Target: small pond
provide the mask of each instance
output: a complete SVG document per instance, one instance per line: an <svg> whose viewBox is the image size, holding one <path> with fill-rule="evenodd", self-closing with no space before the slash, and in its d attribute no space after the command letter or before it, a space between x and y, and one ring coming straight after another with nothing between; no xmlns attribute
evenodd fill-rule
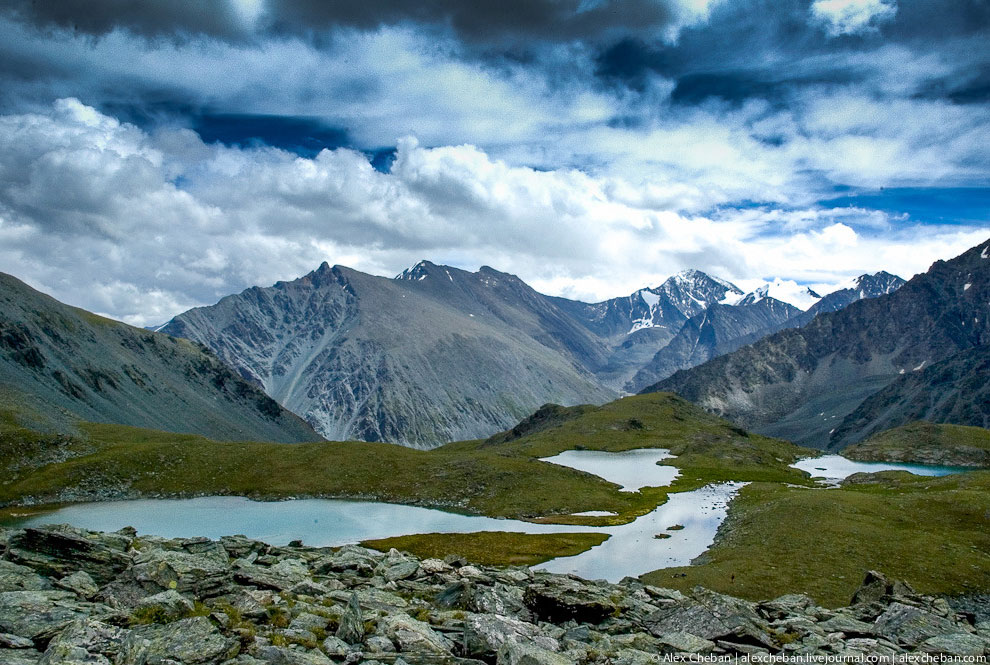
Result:
<svg viewBox="0 0 990 665"><path fill-rule="evenodd" d="M676 467L658 465L658 461L673 458L668 449L635 449L621 452L607 452L588 450L571 450L540 460L580 470L598 476L621 486L621 491L634 492L644 487L658 487L670 485L680 472Z"/></svg>
<svg viewBox="0 0 990 665"><path fill-rule="evenodd" d="M828 482L835 483L855 473L863 472L868 473L890 470L901 470L922 476L943 476L973 470L961 467L932 466L926 465L905 463L867 462L851 460L839 455L826 455L816 458L807 458L800 460L791 466L810 473L814 477L824 477Z"/></svg>

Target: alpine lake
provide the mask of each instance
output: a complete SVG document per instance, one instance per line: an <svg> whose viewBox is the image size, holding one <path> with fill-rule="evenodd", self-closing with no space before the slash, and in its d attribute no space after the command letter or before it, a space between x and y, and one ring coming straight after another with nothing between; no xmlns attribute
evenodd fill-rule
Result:
<svg viewBox="0 0 990 665"><path fill-rule="evenodd" d="M206 537L215 539L235 533L280 546L296 539L310 546L334 546L418 533L465 533L495 531L531 534L597 532L610 535L605 542L578 555L553 559L534 568L615 582L660 568L685 566L710 547L736 493L745 483L728 481L670 495L668 501L630 523L617 526L597 527L549 524L459 514L443 510L388 503L330 499L295 499L271 502L254 501L241 497L219 496L184 499L148 499L71 504L45 513L6 520L3 524L22 528L44 524L65 523L90 530L113 531L130 525L139 532L169 537ZM668 487L678 475L678 469L661 463L672 456L665 449L638 449L618 453L581 450L571 450L542 460L599 476L633 493L642 487ZM801 460L793 465L832 486L853 473L904 469L918 475L941 476L966 470L961 468L853 461L834 454Z"/></svg>

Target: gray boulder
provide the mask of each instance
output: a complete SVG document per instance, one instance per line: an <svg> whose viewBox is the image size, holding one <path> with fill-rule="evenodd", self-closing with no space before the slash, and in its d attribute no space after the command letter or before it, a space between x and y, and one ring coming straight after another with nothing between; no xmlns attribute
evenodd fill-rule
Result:
<svg viewBox="0 0 990 665"><path fill-rule="evenodd" d="M990 641L977 635L959 632L951 634L932 637L924 641L918 648L919 652L937 655L942 655L954 657L978 657L990 652Z"/></svg>
<svg viewBox="0 0 990 665"><path fill-rule="evenodd" d="M851 604L856 604L880 602L897 597L903 597L915 595L915 591L905 582L891 580L882 573L875 571L868 571L863 581L851 600Z"/></svg>
<svg viewBox="0 0 990 665"><path fill-rule="evenodd" d="M235 656L240 648L237 642L223 637L206 617L194 617L163 625L153 625L137 627L128 635L121 647L117 665L164 665L170 660L189 665L209 665L221 662Z"/></svg>
<svg viewBox="0 0 990 665"><path fill-rule="evenodd" d="M0 560L0 592L24 590L42 590L52 588L46 578L34 572L32 568L4 560Z"/></svg>
<svg viewBox="0 0 990 665"><path fill-rule="evenodd" d="M81 619L71 623L51 640L42 658L41 665L66 665L98 663L110 663L118 654L130 631L90 619Z"/></svg>
<svg viewBox="0 0 990 665"><path fill-rule="evenodd" d="M352 645L361 643L364 639L365 631L363 613L358 597L356 593L352 593L345 610L341 617L335 636L344 642Z"/></svg>
<svg viewBox="0 0 990 665"><path fill-rule="evenodd" d="M912 648L933 637L960 632L955 624L950 620L919 608L897 602L893 602L882 615L877 618L874 628L875 634L892 642Z"/></svg>
<svg viewBox="0 0 990 665"><path fill-rule="evenodd" d="M542 620L557 623L572 620L582 623L597 624L618 612L618 607L608 591L589 582L561 576L547 576L529 585L524 592L524 603Z"/></svg>
<svg viewBox="0 0 990 665"><path fill-rule="evenodd" d="M0 593L0 632L9 633L34 640L53 635L70 623L76 620L99 614L111 614L111 609L105 606L81 601L72 593L63 591L14 591Z"/></svg>
<svg viewBox="0 0 990 665"><path fill-rule="evenodd" d="M138 603L138 608L149 610L157 610L161 616L176 619L189 615L194 609L194 604L189 600L174 590L170 589L169 590L141 599Z"/></svg>
<svg viewBox="0 0 990 665"><path fill-rule="evenodd" d="M497 665L573 665L572 660L564 656L538 647L534 645L523 643L506 641L499 650L496 661Z"/></svg>
<svg viewBox="0 0 990 665"><path fill-rule="evenodd" d="M204 553L193 553L152 548L138 555L124 580L131 580L148 593L156 593L169 589L200 598L204 598L223 594L233 590L232 578L227 561L214 552Z"/></svg>
<svg viewBox="0 0 990 665"><path fill-rule="evenodd" d="M43 654L33 649L8 649L0 647L0 662L4 665L39 665L41 659Z"/></svg>
<svg viewBox="0 0 990 665"><path fill-rule="evenodd" d="M644 625L655 636L677 633L686 633L713 641L721 640L740 645L748 645L763 649L776 649L776 644L770 636L770 628L757 613L754 604L703 589L698 588L693 591L693 598L665 606L645 619Z"/></svg>
<svg viewBox="0 0 990 665"><path fill-rule="evenodd" d="M491 614L473 614L465 618L464 635L464 648L467 655L477 657L488 657L495 656L502 645L507 641L529 643L544 649L555 652L561 649L558 641L543 634L538 627L532 624L508 617Z"/></svg>
<svg viewBox="0 0 990 665"><path fill-rule="evenodd" d="M99 588L95 581L89 574L84 571L77 571L54 582L54 585L59 588L74 592L80 597L86 600L91 600L97 595Z"/></svg>
<svg viewBox="0 0 990 665"><path fill-rule="evenodd" d="M105 584L121 573L131 562L129 551L133 538L123 533L101 533L91 532L66 525L53 525L27 529L15 533L9 540L6 556L11 561L25 565L44 575L51 577L62 577L78 570L88 572L98 584Z"/></svg>
<svg viewBox="0 0 990 665"><path fill-rule="evenodd" d="M315 649L304 651L275 646L265 646L258 650L256 657L265 663L270 663L274 665L332 665L332 661L323 653Z"/></svg>
<svg viewBox="0 0 990 665"><path fill-rule="evenodd" d="M385 616L381 621L381 626L386 636L403 652L443 654L450 654L454 646L450 640L434 630L426 623L403 614Z"/></svg>
<svg viewBox="0 0 990 665"><path fill-rule="evenodd" d="M690 633L681 631L662 634L657 636L657 640L662 646L664 653L689 653L693 654L708 653L715 649L716 645L711 641Z"/></svg>

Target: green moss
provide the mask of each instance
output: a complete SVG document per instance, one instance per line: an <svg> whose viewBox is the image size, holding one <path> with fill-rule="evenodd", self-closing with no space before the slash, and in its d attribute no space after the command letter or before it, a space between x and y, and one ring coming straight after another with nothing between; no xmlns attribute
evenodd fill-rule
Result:
<svg viewBox="0 0 990 665"><path fill-rule="evenodd" d="M442 534L436 533L411 535L377 540L364 541L361 545L382 551L394 548L411 553L420 558L441 558L452 554L462 556L469 561L486 565L535 565L560 556L573 556L600 544L609 538L608 534L592 533L529 534L509 532L476 532L463 534Z"/></svg>

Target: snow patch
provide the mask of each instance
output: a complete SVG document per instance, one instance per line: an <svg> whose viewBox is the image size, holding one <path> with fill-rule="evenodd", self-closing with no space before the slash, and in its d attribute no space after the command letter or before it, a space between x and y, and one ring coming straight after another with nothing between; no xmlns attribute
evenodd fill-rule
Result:
<svg viewBox="0 0 990 665"><path fill-rule="evenodd" d="M660 299L659 295L658 295L647 289L643 289L639 291L640 297L644 302L651 310L658 304Z"/></svg>
<svg viewBox="0 0 990 665"><path fill-rule="evenodd" d="M739 304L741 300L746 296L737 292L731 291L727 291L725 295L717 304L734 306Z"/></svg>
<svg viewBox="0 0 990 665"><path fill-rule="evenodd" d="M923 369L927 362L927 360L921 362L921 364L914 368L913 369L912 371L919 371Z"/></svg>
<svg viewBox="0 0 990 665"><path fill-rule="evenodd" d="M990 252L990 244L988 244L988 245L984 247L981 253L981 257L982 259L986 259L990 258L990 256L988 256L988 252Z"/></svg>
<svg viewBox="0 0 990 665"><path fill-rule="evenodd" d="M609 511L597 511L593 510L591 511L587 511L575 513L572 513L572 516L586 516L595 517L616 516L617 513Z"/></svg>
<svg viewBox="0 0 990 665"><path fill-rule="evenodd" d="M966 291L973 285L970 283L966 283L963 290Z"/></svg>

